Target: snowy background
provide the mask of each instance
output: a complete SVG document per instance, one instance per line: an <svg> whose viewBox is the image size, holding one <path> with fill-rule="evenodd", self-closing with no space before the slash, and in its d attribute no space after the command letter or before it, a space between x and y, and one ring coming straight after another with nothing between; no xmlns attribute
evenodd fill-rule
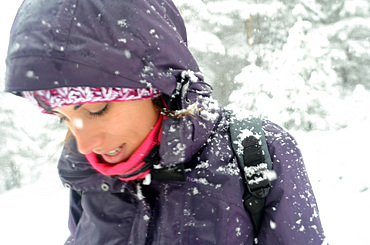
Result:
<svg viewBox="0 0 370 245"><path fill-rule="evenodd" d="M294 135L300 145L319 206L320 214L329 243L337 245L351 244L370 245L369 227L370 217L370 161L366 154L369 147L370 131L370 2L366 0L291 0L287 1L267 0L206 0L175 0L188 26L189 44L209 82L213 84L215 96L223 106L242 107L284 126ZM66 129L53 117L42 115L24 100L11 95L0 94L0 244L62 244L68 235L67 223L68 207L68 190L61 186L56 171L56 162ZM1 8L0 20L1 36L0 61L5 59L10 26L21 0L6 1L6 7ZM5 64L0 62L0 84L2 90Z"/></svg>

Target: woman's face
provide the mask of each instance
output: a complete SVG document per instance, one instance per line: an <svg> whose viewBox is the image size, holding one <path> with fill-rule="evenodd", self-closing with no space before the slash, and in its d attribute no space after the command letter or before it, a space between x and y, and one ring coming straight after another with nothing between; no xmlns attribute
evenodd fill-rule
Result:
<svg viewBox="0 0 370 245"><path fill-rule="evenodd" d="M136 101L96 103L88 103L77 105L62 106L53 110L68 126L71 132L75 137L77 142L79 153L86 154L93 152L99 155L107 163L114 164L127 160L141 144L145 139L157 121L159 113L155 108L152 100L140 100Z"/></svg>

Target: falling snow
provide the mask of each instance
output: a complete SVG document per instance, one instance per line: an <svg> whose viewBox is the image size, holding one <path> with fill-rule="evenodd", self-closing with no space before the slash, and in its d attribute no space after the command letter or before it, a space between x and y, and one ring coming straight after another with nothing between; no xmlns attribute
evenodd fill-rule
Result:
<svg viewBox="0 0 370 245"><path fill-rule="evenodd" d="M354 117L346 118L349 126L340 130L304 132L294 132L304 154L307 168L310 175L319 204L321 217L328 236L335 240L334 244L369 244L370 240L366 234L366 217L370 217L366 204L370 202L369 195L368 168L362 158L361 154L355 155L348 153L359 152L366 152L366 140L369 135L367 128L368 122L366 118L360 118L360 110L352 110L356 108L364 108L363 113L367 110L368 102L362 107L359 100L364 99L359 95L367 93L365 89L362 93L360 87L349 100L336 103L338 112L346 111ZM18 244L34 241L38 244L61 244L68 235L68 231L65 224L67 218L68 192L60 187L59 181L54 169L45 168L44 175L36 184L11 191L0 196L0 202L3 208L1 215L3 225L0 230L8 231L1 235L0 244L9 244L11 240ZM311 227L302 226L302 219L297 219L292 222L299 231L304 232ZM43 243L45 239L37 236L39 228L52 237L51 241ZM230 165L217 171L230 174L236 171L234 166ZM14 220L11 210L16 209L20 217L25 217L21 223ZM24 75L30 79L40 79L34 71L29 71ZM361 11L355 8L351 1L347 1L346 5L349 12ZM343 147L343 139L353 139L356 144ZM214 51L225 52L221 42L216 42ZM353 212L349 213L342 211L354 204L359 206ZM27 241L22 241L22 237L17 235L17 230L23 230ZM116 23L121 27L127 27L126 20L120 20ZM353 230L344 225L351 223L360 224ZM35 215L42 212L53 213L52 217ZM348 201L341 198L345 192L352 197ZM141 188L137 188L137 197L142 198ZM347 167L355 162L357 164L355 169ZM271 229L277 225L271 220L270 225ZM127 39L123 38L117 42L127 43ZM277 212L278 207L271 207L272 212ZM191 215L190 210L184 211L184 215ZM332 113L336 115L346 114L342 117L346 117L348 113ZM307 198L306 193L296 198ZM318 213L314 210L312 217L317 217ZM27 199L27 207L21 204ZM357 1L363 2L364 6L368 6L367 1ZM55 212L55 210L65 210L65 212ZM149 216L144 216L144 220L149 220ZM203 42L190 42L199 45ZM243 230L235 229L236 234ZM28 208L32 208L32 213L28 212ZM21 48L18 43L14 48ZM340 214L340 222L338 222L338 214ZM97 16L101 20L101 13ZM44 21L43 25L50 25ZM311 229L318 229L313 225ZM63 46L59 49L63 52ZM357 171L361 168L365 171Z"/></svg>
<svg viewBox="0 0 370 245"><path fill-rule="evenodd" d="M126 19L122 19L117 21L117 25L119 25L121 27L127 27L127 20Z"/></svg>
<svg viewBox="0 0 370 245"><path fill-rule="evenodd" d="M125 49L124 52L125 57L128 59L132 58L131 57L131 52L129 50Z"/></svg>
<svg viewBox="0 0 370 245"><path fill-rule="evenodd" d="M125 38L120 38L122 39L118 39L118 42L127 43L127 39Z"/></svg>
<svg viewBox="0 0 370 245"><path fill-rule="evenodd" d="M273 231L274 230L276 229L276 223L274 221L270 220L270 227Z"/></svg>
<svg viewBox="0 0 370 245"><path fill-rule="evenodd" d="M27 78L34 79L39 79L39 77L35 75L37 74L33 73L35 72L33 71L29 70L31 71L27 71L26 76Z"/></svg>
<svg viewBox="0 0 370 245"><path fill-rule="evenodd" d="M80 118L75 118L73 121L73 125L78 129L82 129L83 127L83 120Z"/></svg>

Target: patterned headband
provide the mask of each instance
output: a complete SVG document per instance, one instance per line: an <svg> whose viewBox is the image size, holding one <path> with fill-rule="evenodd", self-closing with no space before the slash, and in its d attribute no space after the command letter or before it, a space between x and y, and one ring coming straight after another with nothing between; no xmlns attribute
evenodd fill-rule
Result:
<svg viewBox="0 0 370 245"><path fill-rule="evenodd" d="M68 105L73 105L85 103L107 102L120 101L129 101L149 99L157 97L161 95L160 91L154 88L123 88L101 87L64 87L48 90L27 91L23 92L23 96L28 99L34 104L40 107L43 113L49 113L52 109Z"/></svg>

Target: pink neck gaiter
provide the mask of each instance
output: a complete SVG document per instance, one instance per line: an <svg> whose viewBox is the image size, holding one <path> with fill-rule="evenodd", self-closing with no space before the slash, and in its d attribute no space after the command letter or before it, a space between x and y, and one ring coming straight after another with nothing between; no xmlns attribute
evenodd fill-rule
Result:
<svg viewBox="0 0 370 245"><path fill-rule="evenodd" d="M85 155L90 163L96 170L105 175L111 175L118 176L120 180L128 181L138 179L143 179L151 170L141 170L146 168L146 162L143 161L144 159L155 146L160 144L160 139L162 126L162 122L164 118L163 115L160 115L154 127L142 144L139 147L130 157L126 162L117 163L113 165L105 163L100 163L98 157L95 153L90 153ZM128 175L130 177L124 177Z"/></svg>

